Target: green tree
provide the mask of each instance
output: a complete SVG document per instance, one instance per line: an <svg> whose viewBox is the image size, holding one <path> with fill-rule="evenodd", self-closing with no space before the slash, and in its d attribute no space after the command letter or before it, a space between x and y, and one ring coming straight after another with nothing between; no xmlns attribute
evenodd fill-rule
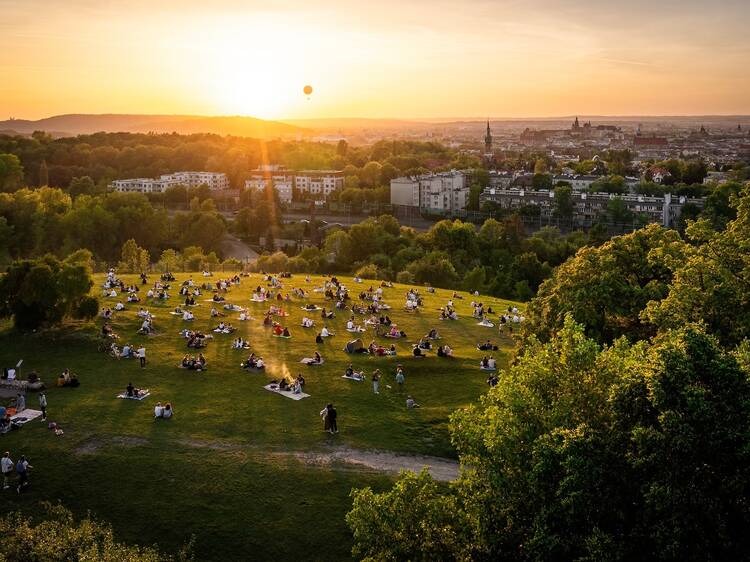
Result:
<svg viewBox="0 0 750 562"><path fill-rule="evenodd" d="M676 231L664 229L657 225L650 225L642 229L627 235L617 237L598 247L584 247L573 257L557 268L550 278L543 282L527 310L525 332L546 340L562 327L566 314L571 313L574 319L586 326L587 334L601 342L610 342L623 335L633 339L645 338L655 334L656 326L640 315L650 301L663 299L667 295L674 273L689 250Z"/></svg>
<svg viewBox="0 0 750 562"><path fill-rule="evenodd" d="M49 562L63 562L71 560L96 560L104 562L165 562L171 560L187 560L191 558L190 553L191 545L188 545L174 557L164 555L152 548L131 546L116 542L110 526L88 518L76 522L71 512L61 506L44 502L43 507L47 515L42 521L34 520L17 512L6 514L0 521L0 533L4 539L0 543L0 559L23 562L41 560Z"/></svg>
<svg viewBox="0 0 750 562"><path fill-rule="evenodd" d="M68 193L73 197L83 194L93 195L97 190L96 186L91 177L87 176L81 177L74 177L71 181L68 187Z"/></svg>
<svg viewBox="0 0 750 562"><path fill-rule="evenodd" d="M399 562L405 560L419 561L448 560L470 560L463 553L468 550L469 528L467 517L461 510L456 498L442 493L425 469L421 474L403 473L392 491L376 494L369 488L352 491L353 503L351 511L346 515L346 520L353 533L355 545L351 553L359 560Z"/></svg>
<svg viewBox="0 0 750 562"><path fill-rule="evenodd" d="M23 180L24 174L23 168L19 159L15 154L10 154L0 153L0 191L11 192L16 190L20 187Z"/></svg>
<svg viewBox="0 0 750 562"><path fill-rule="evenodd" d="M0 317L12 317L15 327L25 331L58 324L67 318L75 316L83 300L89 298L88 293L93 285L90 271L84 264L60 262L57 258L48 255L40 259L16 261L10 265L4 276L0 277Z"/></svg>
<svg viewBox="0 0 750 562"><path fill-rule="evenodd" d="M560 218L570 218L573 216L574 206L572 195L572 188L569 186L558 186L554 188L554 193L553 216Z"/></svg>
<svg viewBox="0 0 750 562"><path fill-rule="evenodd" d="M123 244L121 252L121 261L118 268L131 273L147 272L150 262L150 256L147 250L138 246L134 239L130 239Z"/></svg>

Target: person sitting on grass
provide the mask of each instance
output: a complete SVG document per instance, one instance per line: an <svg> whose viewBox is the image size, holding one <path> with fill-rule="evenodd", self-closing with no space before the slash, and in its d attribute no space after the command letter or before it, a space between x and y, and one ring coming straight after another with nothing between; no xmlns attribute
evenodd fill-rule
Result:
<svg viewBox="0 0 750 562"><path fill-rule="evenodd" d="M322 363L323 361L322 357L319 352L315 351L312 358L308 359L306 363L309 365L317 365Z"/></svg>
<svg viewBox="0 0 750 562"><path fill-rule="evenodd" d="M424 350L432 350L432 345L428 338L424 337L423 336L418 343L418 347Z"/></svg>
<svg viewBox="0 0 750 562"><path fill-rule="evenodd" d="M328 312L325 307L324 307L321 312L321 317L324 319L332 319L336 316L335 315L333 311Z"/></svg>
<svg viewBox="0 0 750 562"><path fill-rule="evenodd" d="M281 379L278 383L278 390L281 391L289 391L289 384L286 379L287 378L281 378Z"/></svg>
<svg viewBox="0 0 750 562"><path fill-rule="evenodd" d="M168 403L164 406L162 414L162 419L169 419L173 416L174 412L173 408L171 404L172 403Z"/></svg>
<svg viewBox="0 0 750 562"><path fill-rule="evenodd" d="M272 326L276 323L271 319L270 314L266 313L263 320L263 325L264 327L268 327Z"/></svg>
<svg viewBox="0 0 750 562"><path fill-rule="evenodd" d="M364 373L360 372L354 371L352 364L350 364L347 368L345 372L345 377L353 379L359 381L364 381Z"/></svg>
<svg viewBox="0 0 750 562"><path fill-rule="evenodd" d="M499 380L498 375L495 373L491 373L493 374L490 374L486 381L488 385L490 388L494 387L498 384Z"/></svg>
<svg viewBox="0 0 750 562"><path fill-rule="evenodd" d="M283 329L282 333L282 337L289 338L291 337L290 331L289 331L288 327L285 326Z"/></svg>
<svg viewBox="0 0 750 562"><path fill-rule="evenodd" d="M447 345L439 346L437 349L437 356L440 357L453 357L453 352L451 348L446 344Z"/></svg>
<svg viewBox="0 0 750 562"><path fill-rule="evenodd" d="M496 350L499 348L495 345L490 342L489 338L486 342L479 344L477 344L477 349L483 351L491 351Z"/></svg>
<svg viewBox="0 0 750 562"><path fill-rule="evenodd" d="M262 358L255 355L255 353L251 353L246 362L242 364L242 367L248 369L253 369L260 370L264 369L264 363Z"/></svg>
<svg viewBox="0 0 750 562"><path fill-rule="evenodd" d="M163 414L164 408L161 403L162 402L157 402L157 403L154 408L154 419L163 417Z"/></svg>
<svg viewBox="0 0 750 562"><path fill-rule="evenodd" d="M412 396L408 396L406 400L406 405L407 409L412 409L419 408L420 406L413 398Z"/></svg>
<svg viewBox="0 0 750 562"><path fill-rule="evenodd" d="M413 348L413 356L416 357L424 357L426 356L423 352L419 345L414 345Z"/></svg>
<svg viewBox="0 0 750 562"><path fill-rule="evenodd" d="M130 398L137 397L139 392L140 394L140 389L135 388L132 384L130 381L126 388L126 396Z"/></svg>
<svg viewBox="0 0 750 562"><path fill-rule="evenodd" d="M305 316L304 318L303 316L302 322L301 324L303 328L310 328L314 326L314 321L311 319Z"/></svg>
<svg viewBox="0 0 750 562"><path fill-rule="evenodd" d="M328 328L324 326L321 331L320 333L321 337L330 337L334 335L334 333L328 330Z"/></svg>
<svg viewBox="0 0 750 562"><path fill-rule="evenodd" d="M432 328L429 332L427 336L430 340L436 340L440 339L440 337L436 329Z"/></svg>

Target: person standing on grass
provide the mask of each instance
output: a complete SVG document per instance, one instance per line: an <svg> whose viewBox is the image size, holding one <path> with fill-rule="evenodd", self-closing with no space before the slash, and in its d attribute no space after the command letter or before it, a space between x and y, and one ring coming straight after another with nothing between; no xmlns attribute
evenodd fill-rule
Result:
<svg viewBox="0 0 750 562"><path fill-rule="evenodd" d="M403 371L403 369L401 365L399 365L396 374L395 379L398 386L399 392L401 392L402 391L405 380L405 375Z"/></svg>
<svg viewBox="0 0 750 562"><path fill-rule="evenodd" d="M42 412L42 421L45 421L47 417L47 402L46 395L42 392L41 392L38 397L40 408Z"/></svg>
<svg viewBox="0 0 750 562"><path fill-rule="evenodd" d="M19 481L17 488L17 493L20 494L23 489L27 488L29 484L28 479L28 471L32 468L25 457L26 456L21 456L16 466L16 471L18 475Z"/></svg>
<svg viewBox="0 0 750 562"><path fill-rule="evenodd" d="M337 412L333 405L334 404L327 404L327 420L329 424L330 428L330 433L335 434L333 433L338 433L337 420Z"/></svg>
<svg viewBox="0 0 750 562"><path fill-rule="evenodd" d="M142 344L138 349L136 353L138 358L139 358L141 368L145 368L146 362L146 352L145 348Z"/></svg>
<svg viewBox="0 0 750 562"><path fill-rule="evenodd" d="M379 369L376 369L373 374L372 376L373 390L374 394L379 394L379 389L380 373Z"/></svg>
<svg viewBox="0 0 750 562"><path fill-rule="evenodd" d="M10 454L7 450L0 461L0 468L2 472L3 478L3 489L7 489L10 487L9 483L14 467L14 463L10 457Z"/></svg>

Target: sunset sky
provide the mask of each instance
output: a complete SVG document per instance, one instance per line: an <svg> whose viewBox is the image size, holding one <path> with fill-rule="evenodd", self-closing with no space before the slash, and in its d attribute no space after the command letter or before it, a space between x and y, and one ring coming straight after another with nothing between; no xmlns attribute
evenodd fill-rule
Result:
<svg viewBox="0 0 750 562"><path fill-rule="evenodd" d="M477 0L279 1L134 0L127 2L99 0L0 0L0 117L37 118L63 113L105 113L238 114L269 118L360 117L524 117L581 114L631 115L750 114L750 0L633 0L612 2L605 0ZM301 91L306 83L315 89L309 101Z"/></svg>

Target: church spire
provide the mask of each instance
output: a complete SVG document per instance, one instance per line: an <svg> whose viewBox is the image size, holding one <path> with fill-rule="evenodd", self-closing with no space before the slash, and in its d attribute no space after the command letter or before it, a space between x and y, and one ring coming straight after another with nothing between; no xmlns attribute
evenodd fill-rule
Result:
<svg viewBox="0 0 750 562"><path fill-rule="evenodd" d="M485 144L485 153L489 155L492 151L492 147L493 139L491 132L490 125L488 118L486 127Z"/></svg>

